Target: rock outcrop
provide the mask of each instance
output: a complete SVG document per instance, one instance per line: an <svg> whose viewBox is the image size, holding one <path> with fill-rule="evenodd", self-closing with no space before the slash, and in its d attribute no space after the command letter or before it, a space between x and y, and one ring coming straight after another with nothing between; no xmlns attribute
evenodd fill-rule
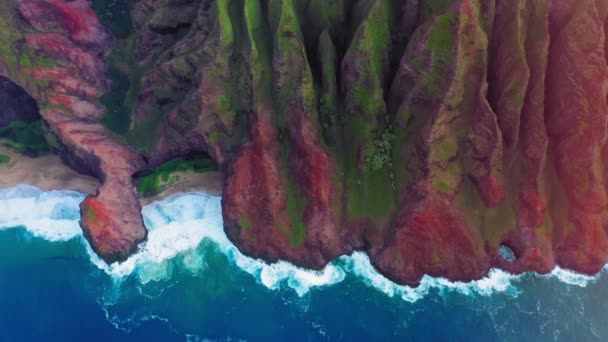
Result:
<svg viewBox="0 0 608 342"><path fill-rule="evenodd" d="M14 3L14 16L0 18L0 39L3 49L0 59L0 72L22 86L38 101L41 115L48 126L49 139L55 142L54 148L72 164L78 164L80 169L86 169L104 182L95 196L89 196L82 205L82 227L94 250L109 262L123 259L135 251L138 243L146 238L139 202L132 181L132 175L145 166L144 159L132 149L121 143L99 123L105 113L98 102L98 97L109 89L110 85L105 76L106 64L102 55L108 48L110 36L99 23L87 0L66 1L58 0L45 1L25 0Z"/></svg>
<svg viewBox="0 0 608 342"><path fill-rule="evenodd" d="M223 199L225 229L242 252L271 261L285 260L318 269L340 255L364 249L380 272L400 283L416 284L425 273L461 281L481 278L492 266L518 273L528 271L549 272L556 264L588 275L599 271L608 260L607 137L608 45L605 40L608 5L607 0L456 0L434 1L400 0L142 0L133 2L131 35L118 41L101 26L86 0L18 0L13 19L0 21L0 38L11 50L0 49L0 72L26 88L37 101L58 147L105 182L97 194L82 203L83 227L94 249L108 261L124 259L145 237L131 176L175 157L192 153L206 153L218 163L226 178ZM126 132L103 128L109 111L99 104L99 97L111 89L106 68L119 70L131 84L118 106L126 115ZM514 253L506 259L500 249Z"/></svg>

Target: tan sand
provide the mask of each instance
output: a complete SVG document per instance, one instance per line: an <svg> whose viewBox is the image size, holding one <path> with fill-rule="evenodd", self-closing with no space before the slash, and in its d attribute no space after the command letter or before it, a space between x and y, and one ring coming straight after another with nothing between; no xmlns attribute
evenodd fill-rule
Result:
<svg viewBox="0 0 608 342"><path fill-rule="evenodd" d="M19 154L0 146L0 154L8 155L11 159L10 164L0 164L0 188L9 188L19 184L25 184L34 186L46 191L55 190L69 190L87 193L95 193L100 183L96 178L82 175L76 172L63 164L61 160L55 155L51 155L34 158L30 158Z"/></svg>
<svg viewBox="0 0 608 342"><path fill-rule="evenodd" d="M90 194L95 192L100 183L96 178L79 174L67 166L55 155L51 155L34 158L30 158L14 152L0 145L0 154L8 155L11 159L10 164L0 164L0 189L13 187L19 184L31 185L47 191L56 190L70 190ZM223 188L223 181L221 173L217 172L197 173L181 173L174 173L179 176L180 181L168 187L165 191L150 197L140 198L140 202L143 206L178 193L195 192L202 192L217 196L221 196Z"/></svg>
<svg viewBox="0 0 608 342"><path fill-rule="evenodd" d="M174 194L192 192L201 192L216 196L221 196L223 189L223 179L220 172L192 173L187 173L177 172L175 173L181 180L177 183L173 184L165 190L157 195L143 198L140 198L140 202L142 206L168 197Z"/></svg>

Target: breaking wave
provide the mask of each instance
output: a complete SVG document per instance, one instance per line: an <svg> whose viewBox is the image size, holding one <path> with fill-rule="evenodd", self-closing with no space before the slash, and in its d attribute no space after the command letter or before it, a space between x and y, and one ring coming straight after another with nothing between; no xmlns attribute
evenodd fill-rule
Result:
<svg viewBox="0 0 608 342"><path fill-rule="evenodd" d="M179 259L180 266L192 271L196 271L205 267L204 255L195 252L197 247L205 240L214 243L234 266L254 277L258 283L269 289L291 288L300 296L307 294L311 289L328 286L342 282L348 276L354 276L369 287L376 289L391 297L398 297L410 302L416 302L434 289L440 292L453 291L468 295L478 295L487 296L497 292L504 292L515 297L519 294L518 281L523 276L510 274L493 268L485 278L467 283L450 281L446 279L424 276L419 287L414 288L395 284L376 271L365 253L357 252L349 256L342 256L320 271L308 270L283 261L271 264L244 255L229 241L224 232L221 211L221 198L201 193L191 193L176 195L144 207L142 212L145 224L149 231L148 240L141 246L139 251L124 262L108 265L95 255L84 239L79 224L79 204L86 195L70 191L42 191L32 186L20 185L10 189L0 190L0 230L22 227L35 236L53 242L60 242L79 238L86 247L90 261L118 282L129 276L134 276L143 284L153 281L168 280L171 276L172 268L168 266L170 261ZM554 278L568 284L584 287L598 279L557 268L551 274L534 276Z"/></svg>

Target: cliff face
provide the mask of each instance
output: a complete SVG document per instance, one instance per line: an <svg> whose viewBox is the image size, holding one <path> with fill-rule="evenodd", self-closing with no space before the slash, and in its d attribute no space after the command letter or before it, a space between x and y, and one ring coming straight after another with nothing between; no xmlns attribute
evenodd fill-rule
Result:
<svg viewBox="0 0 608 342"><path fill-rule="evenodd" d="M127 146L118 142L99 122L104 115L104 111L97 101L98 97L109 89L110 85L104 74L106 66L103 56L111 37L100 24L88 1L80 0L65 2L60 0L42 1L35 0L7 1L0 19L1 34L0 72L22 86L38 101L41 116L48 126L47 134L49 142L69 163L94 174L104 182L96 196L89 196L82 205L82 227L94 250L110 262L126 258L146 236L140 212L141 208L132 184L132 174L145 166L144 159Z"/></svg>
<svg viewBox="0 0 608 342"><path fill-rule="evenodd" d="M608 0L352 0L135 0L131 12L132 32L115 37L102 26L87 0L61 1L22 0L14 3L15 14L3 13L1 39L11 51L0 50L0 71L32 93L52 134L58 138L57 149L94 172L105 182L98 194L82 203L83 227L96 251L108 261L124 259L145 236L132 179L133 174L178 156L202 151L218 162L226 178L223 202L226 233L245 253L271 261L282 259L316 269L342 254L364 249L381 272L400 283L416 284L424 273L462 281L480 277L492 266L515 272L548 272L555 264L588 274L598 272L608 259L606 178L607 74L605 37ZM110 105L99 96L119 86L110 84L107 70L118 70L129 83L125 95ZM123 115L110 120L110 106ZM513 251L515 260L498 251Z"/></svg>

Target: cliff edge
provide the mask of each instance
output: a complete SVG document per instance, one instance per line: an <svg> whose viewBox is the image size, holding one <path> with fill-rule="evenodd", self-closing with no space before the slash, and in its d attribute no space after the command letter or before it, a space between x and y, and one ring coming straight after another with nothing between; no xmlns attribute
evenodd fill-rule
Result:
<svg viewBox="0 0 608 342"><path fill-rule="evenodd" d="M224 175L223 212L226 234L244 253L270 261L287 260L301 266L320 268L338 256L360 250L367 252L377 270L399 283L416 285L424 274L459 280L479 279L493 266L513 272L549 272L556 264L588 275L598 272L608 261L607 136L608 47L606 43L608 0L179 0L146 0L117 2L42 0L6 0L11 4L0 12L0 73L24 88L38 103L54 150L69 164L98 177L104 184L82 204L82 226L92 247L108 262L126 259L146 237L133 177L175 158L203 154L215 161Z"/></svg>

